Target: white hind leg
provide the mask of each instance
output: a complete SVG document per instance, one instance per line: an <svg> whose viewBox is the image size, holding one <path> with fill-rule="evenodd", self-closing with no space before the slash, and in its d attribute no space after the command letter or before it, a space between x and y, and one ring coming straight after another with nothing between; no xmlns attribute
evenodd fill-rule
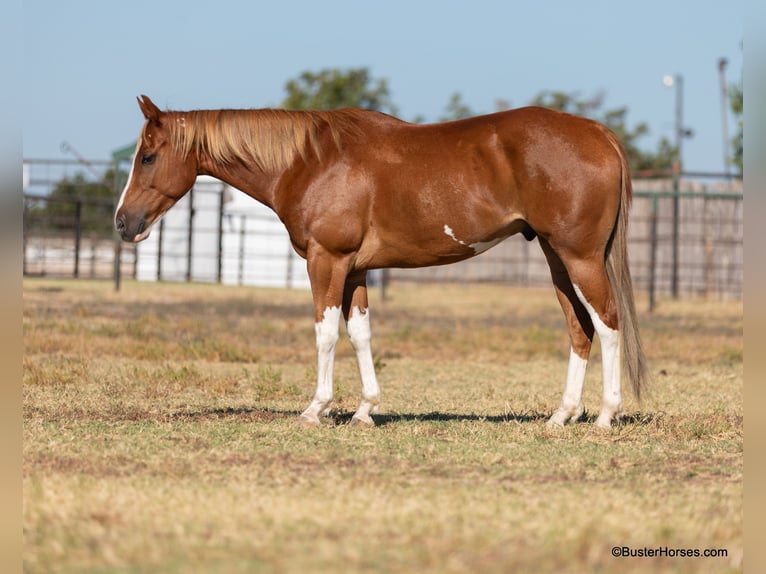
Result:
<svg viewBox="0 0 766 574"><path fill-rule="evenodd" d="M584 411L582 396L587 364L592 342L594 330L590 317L576 295L566 269L561 260L545 239L540 238L540 243L548 261L557 297L566 318L571 343L570 354L565 386L560 405L547 422L548 427L562 426L569 422L573 422L579 419Z"/></svg>
<svg viewBox="0 0 766 574"><path fill-rule="evenodd" d="M367 308L353 307L347 322L347 329L352 345L356 352L359 370L362 383L362 400L350 423L354 426L374 426L374 422L369 413L376 413L380 400L380 390L377 380L371 348L371 333L369 312Z"/></svg>
<svg viewBox="0 0 766 574"><path fill-rule="evenodd" d="M620 416L622 412L623 404L621 392L620 371L620 339L618 330L608 327L587 299L580 288L575 284L574 289L578 298L583 304L589 314L595 329L598 334L601 345L603 383L602 406L596 425L602 428L610 428L612 420Z"/></svg>

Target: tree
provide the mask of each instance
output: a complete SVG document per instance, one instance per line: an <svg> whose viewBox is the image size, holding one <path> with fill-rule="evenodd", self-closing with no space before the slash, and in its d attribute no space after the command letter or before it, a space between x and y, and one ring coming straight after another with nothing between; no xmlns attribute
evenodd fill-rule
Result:
<svg viewBox="0 0 766 574"><path fill-rule="evenodd" d="M125 173L120 171L107 170L100 181L87 180L83 173L78 173L71 177L66 177L58 182L43 205L31 205L30 214L32 220L45 219L51 228L63 231L74 229L77 212L77 204L80 203L80 227L82 232L100 234L111 236L113 227L112 218L115 184L115 175L125 181Z"/></svg>
<svg viewBox="0 0 766 574"><path fill-rule="evenodd" d="M447 121L463 119L475 115L468 105L463 102L461 94L458 92L454 92L451 96L449 102L446 107L446 115L442 116L439 121Z"/></svg>
<svg viewBox="0 0 766 574"><path fill-rule="evenodd" d="M391 101L386 79L372 80L368 68L356 68L344 71L337 69L326 69L316 72L304 71L297 79L289 80L285 87L287 95L281 106L287 109L306 109L329 110L347 107L358 107L396 114L396 108Z"/></svg>
<svg viewBox="0 0 766 574"><path fill-rule="evenodd" d="M628 107L624 107L611 110L602 111L604 96L603 91L585 99L578 98L578 94L555 91L543 91L534 98L531 104L589 117L601 122L611 129L620 138L624 145L630 166L633 171L644 171L667 170L672 168L673 159L676 154L676 147L666 138L662 138L654 152L645 151L638 147L638 140L649 133L649 128L647 122L641 122L629 129L627 122Z"/></svg>
<svg viewBox="0 0 766 574"><path fill-rule="evenodd" d="M743 173L743 92L741 81L738 85L734 84L729 87L729 101L731 110L735 116L737 121L737 132L731 142L731 155L730 162L737 168L740 175Z"/></svg>

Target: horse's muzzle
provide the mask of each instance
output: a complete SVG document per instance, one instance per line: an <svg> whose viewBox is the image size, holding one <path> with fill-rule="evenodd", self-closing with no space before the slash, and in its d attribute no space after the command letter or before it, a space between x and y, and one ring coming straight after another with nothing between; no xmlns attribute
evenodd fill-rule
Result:
<svg viewBox="0 0 766 574"><path fill-rule="evenodd" d="M129 226L124 215L118 215L115 220L115 229L124 242L138 242L148 236L148 233L144 234L147 228L146 220L142 217L138 219L135 225Z"/></svg>

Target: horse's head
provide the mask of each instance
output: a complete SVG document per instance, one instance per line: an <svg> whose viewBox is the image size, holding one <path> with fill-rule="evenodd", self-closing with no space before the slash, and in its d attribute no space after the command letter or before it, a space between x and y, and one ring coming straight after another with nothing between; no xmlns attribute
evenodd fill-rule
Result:
<svg viewBox="0 0 766 574"><path fill-rule="evenodd" d="M168 129L170 121L179 121L169 113L161 111L146 95L137 100L146 120L138 140L130 174L115 211L115 228L124 241L138 242L148 237L152 225L190 189L194 183L197 173L196 161L191 153L186 157L172 143Z"/></svg>

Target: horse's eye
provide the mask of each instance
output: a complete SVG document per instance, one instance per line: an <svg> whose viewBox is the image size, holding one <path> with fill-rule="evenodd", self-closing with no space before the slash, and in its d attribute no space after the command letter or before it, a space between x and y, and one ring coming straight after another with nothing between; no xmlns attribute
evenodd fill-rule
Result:
<svg viewBox="0 0 766 574"><path fill-rule="evenodd" d="M143 165L148 165L152 164L155 160L156 158L156 154L144 154L141 159L142 166Z"/></svg>

